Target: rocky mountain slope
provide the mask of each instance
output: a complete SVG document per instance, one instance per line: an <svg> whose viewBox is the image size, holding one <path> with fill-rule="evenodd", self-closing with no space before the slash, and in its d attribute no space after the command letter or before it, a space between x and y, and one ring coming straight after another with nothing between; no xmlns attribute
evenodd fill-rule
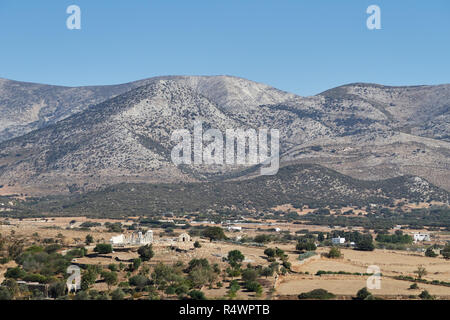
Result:
<svg viewBox="0 0 450 320"><path fill-rule="evenodd" d="M0 192L42 194L91 190L116 183L202 181L233 178L243 180L251 177L256 171L245 167L215 166L174 166L170 160L170 151L174 145L169 138L175 129L191 129L195 121L202 120L205 128L216 128L224 132L228 128L279 128L283 164L311 163L320 164L356 178L366 180L388 179L404 175L417 176L450 191L450 162L449 121L450 85L409 87L389 87L367 84L353 84L333 89L312 97L301 97L244 79L226 76L210 77L176 77L152 78L128 86L125 92L94 106L82 104L76 112L67 106L64 119L35 131L0 144Z"/></svg>
<svg viewBox="0 0 450 320"><path fill-rule="evenodd" d="M223 76L211 77L200 77L169 76L165 77L156 77L118 85L75 87L65 87L15 81L0 78L0 142L23 135L36 129L43 128L84 110L90 107L131 90L160 80L171 79L188 86L219 104L223 108L232 109L244 107L254 108L261 104L266 104L284 101L294 96L263 84L256 83L239 78Z"/></svg>
<svg viewBox="0 0 450 320"><path fill-rule="evenodd" d="M97 216L120 217L124 215L137 215L172 212L191 212L212 210L221 212L244 211L248 210L271 211L278 205L290 204L298 209L306 205L313 208L329 206L339 207L381 205L394 206L394 199L406 199L419 202L426 201L448 202L450 194L417 177L405 176L373 182L355 179L318 165L302 164L285 166L280 169L277 175L258 177L241 181L220 181L197 183L158 184L138 183L123 183L106 187L100 190L66 196L56 196L46 197L37 201L20 202L11 208L15 210L11 214L28 216L33 214L46 213L53 215L77 215L81 212L86 215Z"/></svg>

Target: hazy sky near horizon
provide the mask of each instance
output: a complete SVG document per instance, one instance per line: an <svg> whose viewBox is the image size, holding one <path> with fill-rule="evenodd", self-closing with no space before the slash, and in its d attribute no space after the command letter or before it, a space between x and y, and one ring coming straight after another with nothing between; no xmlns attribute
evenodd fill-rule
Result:
<svg viewBox="0 0 450 320"><path fill-rule="evenodd" d="M71 86L122 83L159 75L233 75L268 84L280 89L303 95L312 95L333 87L352 82L370 82L388 85L406 85L450 83L450 1L446 0L327 0L131 0L127 1L109 0L0 0L0 77L17 80ZM381 10L381 30L369 30L366 26L367 6L377 4ZM81 30L70 30L66 27L67 7L74 4L81 8Z"/></svg>

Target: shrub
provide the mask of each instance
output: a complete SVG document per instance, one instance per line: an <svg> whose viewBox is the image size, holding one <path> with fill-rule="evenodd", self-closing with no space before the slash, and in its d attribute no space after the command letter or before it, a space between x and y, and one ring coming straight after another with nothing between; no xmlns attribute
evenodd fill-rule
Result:
<svg viewBox="0 0 450 320"><path fill-rule="evenodd" d="M149 261L152 257L153 259L154 253L152 247L152 245L144 245L146 246L142 246L138 249L138 253L142 261Z"/></svg>
<svg viewBox="0 0 450 320"><path fill-rule="evenodd" d="M206 298L203 292L198 290L192 290L187 294L194 300L206 300Z"/></svg>
<svg viewBox="0 0 450 320"><path fill-rule="evenodd" d="M201 245L199 241L195 241L194 244L194 248L201 248Z"/></svg>
<svg viewBox="0 0 450 320"><path fill-rule="evenodd" d="M370 234L364 234L366 235L362 235L358 241L356 243L356 250L365 251L373 251L375 248L372 237Z"/></svg>
<svg viewBox="0 0 450 320"><path fill-rule="evenodd" d="M410 285L409 289L412 290L419 289L418 285L416 284L418 283L414 283Z"/></svg>
<svg viewBox="0 0 450 320"><path fill-rule="evenodd" d="M245 285L244 285L246 289L252 292L259 293L257 292L262 292L262 286L256 281L250 281L246 282Z"/></svg>
<svg viewBox="0 0 450 320"><path fill-rule="evenodd" d="M0 287L0 300L10 300L14 297L13 296L11 292L8 288L1 286Z"/></svg>
<svg viewBox="0 0 450 320"><path fill-rule="evenodd" d="M315 251L317 248L314 242L312 241L306 241L302 240L304 241L299 241L296 246L296 250L299 251Z"/></svg>
<svg viewBox="0 0 450 320"><path fill-rule="evenodd" d="M8 268L5 274L6 279L7 278L18 279L20 278L21 280L26 274L24 270L19 267L15 267L13 268Z"/></svg>
<svg viewBox="0 0 450 320"><path fill-rule="evenodd" d="M340 249L336 247L332 247L327 255L328 258L340 258L342 255Z"/></svg>
<svg viewBox="0 0 450 320"><path fill-rule="evenodd" d="M315 289L313 290L308 292L302 293L297 297L300 299L318 299L322 300L331 299L335 297L336 296L332 293L331 293L324 289Z"/></svg>
<svg viewBox="0 0 450 320"><path fill-rule="evenodd" d="M210 239L210 241L217 240L221 240L226 239L226 237L222 228L218 227L208 227L202 232L202 236L203 236Z"/></svg>
<svg viewBox="0 0 450 320"><path fill-rule="evenodd" d="M105 254L112 253L112 245L110 244L106 244L102 243L104 244L97 244L95 248L94 247L94 251L99 253L100 254Z"/></svg>
<svg viewBox="0 0 450 320"><path fill-rule="evenodd" d="M257 277L258 279L258 274L256 270L254 269L246 269L242 271L242 279L246 282L251 282L256 281Z"/></svg>
<svg viewBox="0 0 450 320"><path fill-rule="evenodd" d="M366 287L364 287L357 292L356 297L357 300L368 300L369 297L373 295L368 291Z"/></svg>
<svg viewBox="0 0 450 320"><path fill-rule="evenodd" d="M316 253L312 251L309 251L305 252L299 255L298 259L301 261L311 257L315 255L316 255Z"/></svg>
<svg viewBox="0 0 450 320"><path fill-rule="evenodd" d="M431 296L427 290L423 290L419 295L419 299L420 298L423 300L433 300L434 298L435 297Z"/></svg>
<svg viewBox="0 0 450 320"><path fill-rule="evenodd" d="M450 243L446 245L441 251L441 253L445 259L450 259Z"/></svg>
<svg viewBox="0 0 450 320"><path fill-rule="evenodd" d="M433 247L428 247L430 248L427 248L425 252L425 256L430 257L437 257L437 255L432 248Z"/></svg>

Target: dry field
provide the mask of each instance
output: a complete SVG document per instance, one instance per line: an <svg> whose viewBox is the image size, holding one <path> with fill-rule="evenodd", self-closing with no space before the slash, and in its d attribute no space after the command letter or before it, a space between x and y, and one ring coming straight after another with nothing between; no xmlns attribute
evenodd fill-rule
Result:
<svg viewBox="0 0 450 320"><path fill-rule="evenodd" d="M367 276L339 275L327 275L315 276L316 272L320 270L338 272L338 271L366 273L369 265L377 265L382 273L381 288L369 290L374 294L388 297L416 295L423 290L428 290L431 294L446 299L450 299L450 287L426 284L419 284L419 290L409 290L410 282L390 278L397 275L416 276L414 272L419 266L423 266L429 272L423 279L432 280L450 281L450 262L440 258L429 258L417 253L409 253L404 251L384 250L376 250L372 252L357 251L348 249L342 249L343 259L330 259L322 257L318 259L310 259L301 265L299 262L293 263L293 270L299 272L308 272L309 275L292 274L285 276L281 276L276 286L277 294L282 296L287 295L297 295L302 292L306 292L320 288L325 289L337 295L348 296L354 296L359 289L366 286ZM319 248L318 253L325 252L324 248Z"/></svg>

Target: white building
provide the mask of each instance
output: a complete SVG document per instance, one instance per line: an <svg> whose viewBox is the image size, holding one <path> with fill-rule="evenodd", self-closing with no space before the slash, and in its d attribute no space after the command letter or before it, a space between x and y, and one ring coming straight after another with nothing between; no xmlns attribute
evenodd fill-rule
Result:
<svg viewBox="0 0 450 320"><path fill-rule="evenodd" d="M135 232L130 235L131 236L126 236L123 234L117 236L113 236L110 240L111 245L142 245L151 244L153 241L153 232L152 230L148 230L145 234L139 231L140 232Z"/></svg>
<svg viewBox="0 0 450 320"><path fill-rule="evenodd" d="M332 238L332 244L337 245L344 244L345 242L345 238L338 237L336 238Z"/></svg>
<svg viewBox="0 0 450 320"><path fill-rule="evenodd" d="M190 242L191 240L191 239L190 235L186 233L181 233L183 234L179 235L178 240L178 242Z"/></svg>
<svg viewBox="0 0 450 320"><path fill-rule="evenodd" d="M419 233L414 233L413 238L414 238L414 242L423 241L430 241L430 236L429 234Z"/></svg>
<svg viewBox="0 0 450 320"><path fill-rule="evenodd" d="M242 227L238 226L228 226L227 229L229 231L241 231L242 229Z"/></svg>
<svg viewBox="0 0 450 320"><path fill-rule="evenodd" d="M125 237L122 233L121 235L115 236L114 236L110 239L110 243L113 245L115 245L124 244L125 240Z"/></svg>

